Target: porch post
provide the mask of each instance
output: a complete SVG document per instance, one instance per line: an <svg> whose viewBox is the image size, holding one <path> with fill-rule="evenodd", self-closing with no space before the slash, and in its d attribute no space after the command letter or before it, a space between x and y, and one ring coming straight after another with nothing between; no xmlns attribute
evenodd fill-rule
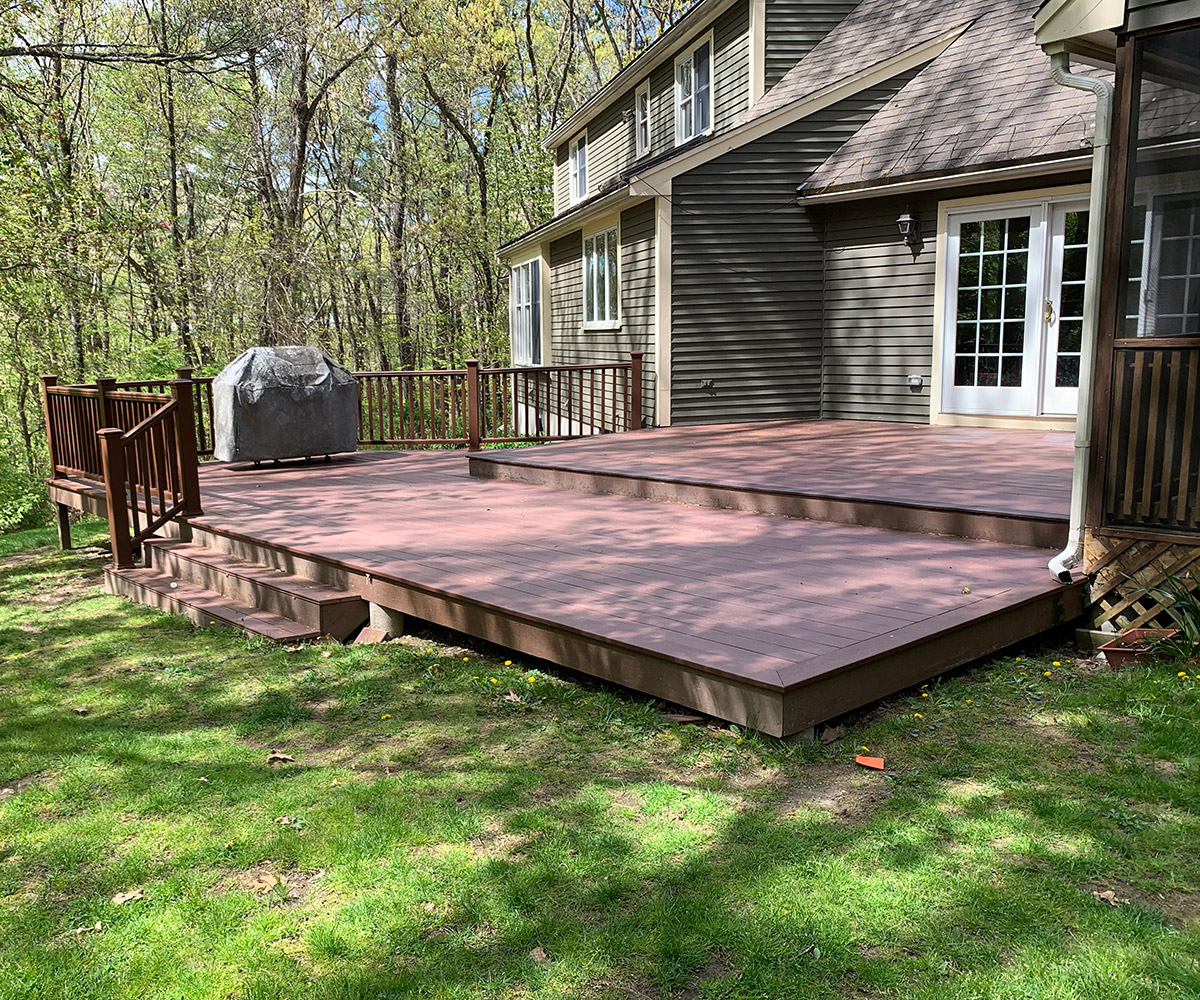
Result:
<svg viewBox="0 0 1200 1000"><path fill-rule="evenodd" d="M108 394L115 391L116 378L106 377L97 380L96 384L98 391L98 420L101 427L104 427L109 424L106 398Z"/></svg>
<svg viewBox="0 0 1200 1000"><path fill-rule="evenodd" d="M478 451L481 447L480 418L479 367L479 361L475 359L466 360L467 372L468 441L468 447L470 451Z"/></svg>
<svg viewBox="0 0 1200 1000"><path fill-rule="evenodd" d="M107 509L114 568L119 570L133 568L133 562L126 491L126 467L123 437L125 432L117 428L105 428L97 432L100 439Z"/></svg>

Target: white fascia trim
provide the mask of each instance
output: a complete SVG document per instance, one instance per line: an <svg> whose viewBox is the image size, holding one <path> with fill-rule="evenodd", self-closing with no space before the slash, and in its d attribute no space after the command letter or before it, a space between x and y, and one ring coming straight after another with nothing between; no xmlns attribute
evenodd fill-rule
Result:
<svg viewBox="0 0 1200 1000"><path fill-rule="evenodd" d="M672 221L671 183L668 179L662 186L661 196L656 199L654 291L655 310L654 315L655 422L658 427L671 425L672 317Z"/></svg>
<svg viewBox="0 0 1200 1000"><path fill-rule="evenodd" d="M969 25L961 25L899 55L853 74L790 104L785 105L756 119L734 127L722 135L635 177L657 187L663 182L788 125L927 62L940 55L968 29Z"/></svg>
<svg viewBox="0 0 1200 1000"><path fill-rule="evenodd" d="M1114 32L1124 24L1126 14L1124 0L1048 0L1034 15L1034 32L1037 43L1042 46L1089 36L1100 36Z"/></svg>
<svg viewBox="0 0 1200 1000"><path fill-rule="evenodd" d="M571 232L584 229L597 216L610 213L617 207L623 211L653 196L653 192L640 190L635 191L631 185L621 187L590 204L585 211L572 211L529 233L497 251L498 259L506 263L516 259L529 248L538 244L551 241Z"/></svg>
<svg viewBox="0 0 1200 1000"><path fill-rule="evenodd" d="M684 18L666 31L644 52L628 64L602 87L577 111L543 140L542 147L548 153L564 140L573 135L610 105L612 101L673 56L691 41L712 28L714 20L737 4L740 0L717 0L711 7L701 3L692 8ZM700 14L692 24L673 34L692 13Z"/></svg>
<svg viewBox="0 0 1200 1000"><path fill-rule="evenodd" d="M937 175L917 180L878 184L866 187L800 197L797 202L802 205L839 203L893 195L902 195L931 190L940 190L986 183L996 183L1008 180L1052 175L1091 169L1092 155L1086 154L1028 164L1022 164L954 174Z"/></svg>
<svg viewBox="0 0 1200 1000"><path fill-rule="evenodd" d="M749 104L753 107L765 94L766 0L749 0Z"/></svg>

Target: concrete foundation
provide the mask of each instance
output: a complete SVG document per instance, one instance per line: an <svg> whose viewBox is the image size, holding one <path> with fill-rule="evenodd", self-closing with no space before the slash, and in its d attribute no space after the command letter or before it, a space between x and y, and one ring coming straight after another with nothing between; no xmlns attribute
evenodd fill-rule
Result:
<svg viewBox="0 0 1200 1000"><path fill-rule="evenodd" d="M368 623L369 627L385 631L389 636L394 638L405 634L405 614L373 603L369 603L369 618Z"/></svg>

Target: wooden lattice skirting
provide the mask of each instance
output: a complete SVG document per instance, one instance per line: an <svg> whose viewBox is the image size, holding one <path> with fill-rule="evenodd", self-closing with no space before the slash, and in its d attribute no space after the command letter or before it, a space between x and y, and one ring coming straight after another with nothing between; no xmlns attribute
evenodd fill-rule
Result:
<svg viewBox="0 0 1200 1000"><path fill-rule="evenodd" d="M1125 536L1114 531L1098 531L1088 530L1085 543L1085 568L1091 582L1091 603L1086 613L1097 630L1109 623L1115 629L1170 624L1169 619L1154 592L1163 585L1168 575L1182 579L1191 589L1200 584L1200 541Z"/></svg>

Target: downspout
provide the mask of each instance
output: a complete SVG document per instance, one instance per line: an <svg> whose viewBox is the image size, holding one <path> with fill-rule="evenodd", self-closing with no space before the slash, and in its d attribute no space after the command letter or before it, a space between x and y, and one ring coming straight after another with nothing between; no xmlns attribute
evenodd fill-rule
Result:
<svg viewBox="0 0 1200 1000"><path fill-rule="evenodd" d="M1082 562L1084 550L1084 524L1087 482L1091 445L1095 358L1099 320L1101 260L1103 249L1113 94L1113 85L1104 80L1071 73L1069 52L1056 52L1051 57L1053 79L1060 85L1094 93L1096 101L1095 132L1093 145L1087 255L1085 277L1080 364L1069 531L1066 547L1047 564L1052 575L1063 584L1072 582L1071 570Z"/></svg>

